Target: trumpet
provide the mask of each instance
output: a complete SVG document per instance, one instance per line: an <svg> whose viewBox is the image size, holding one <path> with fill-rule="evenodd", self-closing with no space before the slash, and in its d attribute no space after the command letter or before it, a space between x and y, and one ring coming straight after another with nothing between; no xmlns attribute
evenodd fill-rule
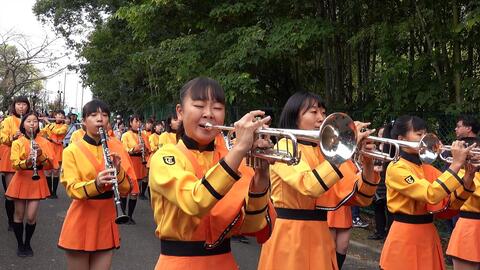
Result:
<svg viewBox="0 0 480 270"><path fill-rule="evenodd" d="M447 163L452 163L453 161L453 157L444 155L447 154L445 153L451 152L451 145L442 145L439 150L440 150L439 156L441 160ZM473 159L470 157L475 156L480 156L480 148L474 148L470 150L469 155L467 158L467 162L471 163L472 165L479 166L480 164L480 160L477 158Z"/></svg>
<svg viewBox="0 0 480 270"><path fill-rule="evenodd" d="M31 126L29 135L30 137L30 150L32 153L32 171L33 169L32 180L36 181L40 179L40 177L38 173L37 159L38 155L38 147L34 140L34 134L33 129Z"/></svg>
<svg viewBox="0 0 480 270"><path fill-rule="evenodd" d="M299 163L301 158L301 154L298 149L298 140L302 140L319 144L321 151L325 158L334 164L339 165L353 156L357 145L357 132L353 120L347 115L343 113L332 113L323 122L319 130L280 129L278 128L261 128L256 131L256 135L261 136L273 136L279 139L284 138L291 142L292 148L290 152L288 141L286 150L280 150L277 143L276 149L272 148L266 149L253 149L247 155L247 160L258 158L275 162L280 162L289 165L295 165ZM224 126L207 123L203 126L208 129L215 129L223 131L228 131L230 135L235 131L235 127ZM228 139L226 145L231 145ZM252 166L251 161L248 165Z"/></svg>
<svg viewBox="0 0 480 270"><path fill-rule="evenodd" d="M120 194L117 179L117 174L116 169L114 174L115 178L112 182L112 189L114 196L114 202L116 210L116 214L115 223L118 224L123 224L129 221L130 217L126 215L121 206ZM107 135L103 127L99 127L98 131L101 138L101 142L103 150L103 154L105 163L105 169L113 169L114 165L112 160L110 156L110 151L107 144Z"/></svg>
<svg viewBox="0 0 480 270"><path fill-rule="evenodd" d="M445 146L443 146L441 142L435 134L431 133L427 133L417 142L398 140L394 139L384 138L373 136L368 136L366 141L373 142L381 143L385 144L390 145L393 150L392 157L390 154L392 153L385 153L378 150L360 150L359 153L366 156L379 160L386 161L397 161L400 157L400 147L408 148L416 150L419 156L422 163L429 164L433 163L438 157L443 150L445 150Z"/></svg>

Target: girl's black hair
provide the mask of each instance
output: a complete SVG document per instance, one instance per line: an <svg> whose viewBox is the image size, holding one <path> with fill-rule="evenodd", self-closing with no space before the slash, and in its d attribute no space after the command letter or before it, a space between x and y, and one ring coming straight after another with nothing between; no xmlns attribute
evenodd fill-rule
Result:
<svg viewBox="0 0 480 270"><path fill-rule="evenodd" d="M326 109L326 106L322 99L316 94L309 92L300 91L302 92L297 92L290 97L286 103L282 111L278 124L279 128L298 129L298 120L300 112L305 111L316 105L320 108Z"/></svg>
<svg viewBox="0 0 480 270"><path fill-rule="evenodd" d="M30 111L22 117L19 129L22 134L28 138L31 139L29 133L30 135L30 131L25 129L24 124L29 115L34 115L37 119L38 122L38 117L39 117L37 113L33 111ZM38 126L36 131L35 129L33 133L34 137L32 138L36 138L36 137L39 132L39 128Z"/></svg>
<svg viewBox="0 0 480 270"><path fill-rule="evenodd" d="M100 111L106 113L110 116L110 110L108 106L105 102L102 101L97 99L94 99L84 105L82 111L82 118L84 119L91 114Z"/></svg>
<svg viewBox="0 0 480 270"><path fill-rule="evenodd" d="M193 79L188 82L181 88L180 93L180 104L183 105L186 97L189 97L193 100L208 100L210 99L225 105L225 97L224 90L218 82L210 78L204 77L198 77ZM181 122L176 132L177 134L177 141L182 137L185 132L183 122ZM167 132L172 132L168 130L171 129L170 124L171 118L167 122Z"/></svg>
<svg viewBox="0 0 480 270"><path fill-rule="evenodd" d="M423 130L427 130L427 125L425 121L421 118L420 117L407 115L404 115L397 118L390 132L390 138L394 139L398 139L399 136L405 136L410 130L417 131ZM384 132L385 134L385 129Z"/></svg>
<svg viewBox="0 0 480 270"><path fill-rule="evenodd" d="M56 110L54 113L54 115L59 114L63 114L61 115L65 116L65 111L60 109L61 110Z"/></svg>
<svg viewBox="0 0 480 270"><path fill-rule="evenodd" d="M129 116L128 124L129 122L128 128L131 129L131 123L136 119L140 121L144 120L143 119L139 114L133 114Z"/></svg>
<svg viewBox="0 0 480 270"><path fill-rule="evenodd" d="M10 107L10 113L16 116L16 117L20 117L21 116L17 114L15 108L15 104L18 103L22 102L27 104L27 108L26 113L27 115L29 113L31 108L30 103L27 97L25 96L18 96L14 98L12 103Z"/></svg>
<svg viewBox="0 0 480 270"><path fill-rule="evenodd" d="M177 130L172 129L171 124L172 120L176 120L178 119L176 114L172 114L172 115L168 117L166 123L165 128L166 132L173 133L177 132ZM183 129L183 124L182 127Z"/></svg>

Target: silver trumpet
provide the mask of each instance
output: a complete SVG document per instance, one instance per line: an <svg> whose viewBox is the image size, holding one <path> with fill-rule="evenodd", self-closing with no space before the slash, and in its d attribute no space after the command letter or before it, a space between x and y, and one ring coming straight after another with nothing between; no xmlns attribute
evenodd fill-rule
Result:
<svg viewBox="0 0 480 270"><path fill-rule="evenodd" d="M319 130L282 129L276 128L259 128L256 133L259 136L271 136L279 139L284 138L291 142L292 148L290 152L288 141L286 150L282 150L278 149L278 143L276 148L261 149L259 148L251 150L247 156L271 161L284 163L288 165L295 165L299 163L301 158L301 154L298 149L298 140L311 142L319 144L321 150L325 158L334 164L339 165L352 157L355 152L357 144L357 133L354 122L349 116L343 113L332 113L323 122ZM206 123L204 128L211 129L215 129L229 132L230 135L235 131L234 127L225 126ZM231 145L228 138L226 144Z"/></svg>
<svg viewBox="0 0 480 270"><path fill-rule="evenodd" d="M430 164L434 162L438 157L445 147L434 133L427 133L422 137L420 141L416 142L399 140L379 137L371 136L367 137L366 141L370 142L381 143L390 145L393 150L392 155L389 155L392 153L385 153L378 150L359 150L360 154L379 160L386 161L397 161L400 157L400 149L401 147L413 149L417 152L419 156L421 161L426 164Z"/></svg>
<svg viewBox="0 0 480 270"><path fill-rule="evenodd" d="M116 210L116 214L115 223L118 224L123 224L128 222L130 218L126 215L121 206L121 203L116 169L114 174L115 178L112 182L112 190L114 194L114 201ZM115 169L113 162L111 158L109 149L107 143L107 135L103 127L99 127L98 130L101 138L101 142L103 150L103 154L105 163L105 169Z"/></svg>
<svg viewBox="0 0 480 270"><path fill-rule="evenodd" d="M40 177L38 173L37 159L38 157L38 147L35 141L33 129L31 126L29 131L30 141L30 150L32 153L32 168L33 172L32 176L32 180L36 181L40 179Z"/></svg>

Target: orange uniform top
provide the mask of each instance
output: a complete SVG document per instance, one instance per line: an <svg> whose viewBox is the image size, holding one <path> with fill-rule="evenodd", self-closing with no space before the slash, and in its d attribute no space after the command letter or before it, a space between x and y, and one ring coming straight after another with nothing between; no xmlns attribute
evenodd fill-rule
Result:
<svg viewBox="0 0 480 270"><path fill-rule="evenodd" d="M163 145L170 144L177 144L176 133L169 132L165 132L160 135L158 145L159 143L159 148L163 146Z"/></svg>
<svg viewBox="0 0 480 270"><path fill-rule="evenodd" d="M132 154L133 148L140 143L139 139L138 132L137 132L130 130L123 134L121 140L124 146L124 149L130 154ZM147 156L150 148L148 138L146 133L142 131L142 135L141 137L144 143L146 152Z"/></svg>
<svg viewBox="0 0 480 270"><path fill-rule="evenodd" d="M40 131L40 135L41 134L47 138L52 142L55 144L63 144L63 139L65 138L68 128L69 127L65 124L49 123Z"/></svg>
<svg viewBox="0 0 480 270"><path fill-rule="evenodd" d="M20 125L21 119L13 115L6 117L1 123L0 128L0 144L5 144L3 145L11 146L13 141L13 137L18 130Z"/></svg>
<svg viewBox="0 0 480 270"><path fill-rule="evenodd" d="M27 163L31 149L30 148L30 140L25 137L21 137L12 143L12 149L10 158L12 162L13 168L16 170L24 170L29 169ZM37 157L37 164L41 165L45 165L49 162L52 162L53 155L53 151L51 147L50 142L44 138L36 135L35 142L38 144L42 150L42 154Z"/></svg>
<svg viewBox="0 0 480 270"><path fill-rule="evenodd" d="M69 143L71 144L78 141L82 140L85 134L86 134L85 130L81 129L77 129L79 130L74 131L71 136L70 141Z"/></svg>

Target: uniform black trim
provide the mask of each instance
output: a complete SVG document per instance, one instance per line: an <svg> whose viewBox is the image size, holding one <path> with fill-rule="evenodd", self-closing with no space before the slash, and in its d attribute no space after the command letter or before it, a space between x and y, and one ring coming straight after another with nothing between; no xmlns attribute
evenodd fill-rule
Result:
<svg viewBox="0 0 480 270"><path fill-rule="evenodd" d="M188 149L192 150L205 151L214 151L215 147L215 140L214 140L207 145L205 146L199 146L197 142L185 134L181 138L187 148Z"/></svg>
<svg viewBox="0 0 480 270"><path fill-rule="evenodd" d="M467 200L463 198L462 198L458 195L456 189L454 192L454 196L459 200L464 202Z"/></svg>
<svg viewBox="0 0 480 270"><path fill-rule="evenodd" d="M329 188L321 177L316 170L317 169L313 169L312 171L317 180L325 191L327 191Z"/></svg>
<svg viewBox="0 0 480 270"><path fill-rule="evenodd" d="M255 215L263 213L268 207L268 203L266 206L259 210L249 211L250 210L245 210L245 213L248 215Z"/></svg>
<svg viewBox="0 0 480 270"><path fill-rule="evenodd" d="M327 160L326 159L327 163L328 161L329 163L335 171L340 179L343 178L343 175L338 167L334 164Z"/></svg>
<svg viewBox="0 0 480 270"><path fill-rule="evenodd" d="M406 160L413 163L417 165L421 165L422 163L418 155L419 154L410 154L402 150L400 150L400 156Z"/></svg>
<svg viewBox="0 0 480 270"><path fill-rule="evenodd" d="M89 197L90 199L90 197L87 191L85 186L83 186L83 189L88 199Z"/></svg>
<svg viewBox="0 0 480 270"><path fill-rule="evenodd" d="M393 213L393 219L396 221L404 223L413 224L424 224L433 223L433 215L429 214L423 215L413 215L398 213Z"/></svg>
<svg viewBox="0 0 480 270"><path fill-rule="evenodd" d="M480 219L480 213L476 212L464 211L460 211L460 217L470 219Z"/></svg>
<svg viewBox="0 0 480 270"><path fill-rule="evenodd" d="M259 193L255 193L249 192L248 195L250 198L259 198L263 197L268 193L269 189L268 187L264 192Z"/></svg>
<svg viewBox="0 0 480 270"><path fill-rule="evenodd" d="M321 210L298 209L281 208L275 208L277 214L277 218L293 220L301 220L322 221L327 221L327 211Z"/></svg>
<svg viewBox="0 0 480 270"><path fill-rule="evenodd" d="M101 146L101 141L97 142L92 138L86 134L83 136L83 140L85 141L89 144L96 146Z"/></svg>
<svg viewBox="0 0 480 270"><path fill-rule="evenodd" d="M474 190L467 189L463 184L463 186L464 190L470 193L474 193Z"/></svg>
<svg viewBox="0 0 480 270"><path fill-rule="evenodd" d="M70 249L63 247L59 245L57 245L57 247L63 250L71 252L84 253L93 253L101 251L107 251L117 249L121 248L119 247L121 246L115 247L104 249L98 249L94 251L78 250L74 249Z"/></svg>
<svg viewBox="0 0 480 270"><path fill-rule="evenodd" d="M458 181L462 186L464 182L462 180L458 175L458 174L453 171L449 168L447 168L446 171L447 171L454 176L457 181Z"/></svg>
<svg viewBox="0 0 480 270"><path fill-rule="evenodd" d="M437 179L434 181L436 182L444 189L447 194L450 194L451 192L445 184L445 182L444 184L441 180Z"/></svg>
<svg viewBox="0 0 480 270"><path fill-rule="evenodd" d="M237 181L241 178L233 169L228 166L228 164L223 160L225 159L221 159L219 162L219 163L226 172L233 178Z"/></svg>
<svg viewBox="0 0 480 270"><path fill-rule="evenodd" d="M368 195L358 190L357 193L358 194L364 197L369 198L369 199L374 197L375 194L371 195Z"/></svg>
<svg viewBox="0 0 480 270"><path fill-rule="evenodd" d="M90 197L89 200L97 200L112 199L114 196L113 191L109 190L110 191L107 191L103 193L96 196Z"/></svg>
<svg viewBox="0 0 480 270"><path fill-rule="evenodd" d="M202 241L185 241L171 240L167 240L161 239L161 254L171 256L209 256L223 254L231 252L230 239L226 239L219 245L215 247L210 249L206 247L206 243ZM195 266L193 265L190 267L195 268Z"/></svg>
<svg viewBox="0 0 480 270"><path fill-rule="evenodd" d="M369 181L364 177L363 172L362 175L361 175L363 183L364 183L370 186L374 186L374 187L378 186L378 183L376 183L376 184Z"/></svg>
<svg viewBox="0 0 480 270"><path fill-rule="evenodd" d="M129 152L129 156L137 157L141 157L142 156L141 153L133 153Z"/></svg>
<svg viewBox="0 0 480 270"><path fill-rule="evenodd" d="M217 192L205 178L202 178L201 182L213 197L214 197L218 200L220 200L224 197L222 195Z"/></svg>

